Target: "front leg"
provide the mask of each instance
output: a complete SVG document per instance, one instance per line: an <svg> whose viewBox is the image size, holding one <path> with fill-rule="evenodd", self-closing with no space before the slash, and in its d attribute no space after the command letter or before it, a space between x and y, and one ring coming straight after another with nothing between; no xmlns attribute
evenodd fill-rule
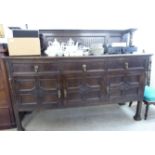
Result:
<svg viewBox="0 0 155 155"><path fill-rule="evenodd" d="M137 121L141 120L141 113L142 105L142 101L138 101L137 104L136 113L134 117L135 120Z"/></svg>
<svg viewBox="0 0 155 155"><path fill-rule="evenodd" d="M21 118L20 113L17 109L15 112L15 117L17 126L17 130L20 131L24 131L24 127L23 129Z"/></svg>

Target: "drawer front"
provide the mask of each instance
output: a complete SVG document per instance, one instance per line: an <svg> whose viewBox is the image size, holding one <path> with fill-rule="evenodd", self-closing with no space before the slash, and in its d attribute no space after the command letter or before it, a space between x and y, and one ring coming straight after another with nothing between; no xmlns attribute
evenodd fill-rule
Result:
<svg viewBox="0 0 155 155"><path fill-rule="evenodd" d="M23 63L16 62L12 63L12 72L20 74L19 73L23 74L26 73L33 73L31 74L38 73L44 73L48 72L53 73L57 73L59 72L59 68L57 63L41 63L37 62L33 61L35 62L24 62L26 63L22 62Z"/></svg>
<svg viewBox="0 0 155 155"><path fill-rule="evenodd" d="M86 59L85 61L81 61L65 62L61 65L63 66L62 68L64 69L62 69L64 73L80 73L87 72L89 73L102 72L104 71L104 61L91 61L91 63L89 59L88 62Z"/></svg>
<svg viewBox="0 0 155 155"><path fill-rule="evenodd" d="M107 62L107 69L110 71L115 71L119 70L117 71L121 70L120 71L124 70L128 71L133 70L145 70L146 68L146 58L142 58L136 57L138 58L119 58L111 59L108 61Z"/></svg>

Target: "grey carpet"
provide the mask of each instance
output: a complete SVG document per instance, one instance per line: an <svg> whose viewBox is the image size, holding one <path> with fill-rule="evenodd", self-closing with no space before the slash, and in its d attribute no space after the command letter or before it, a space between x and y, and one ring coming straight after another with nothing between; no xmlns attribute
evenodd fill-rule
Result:
<svg viewBox="0 0 155 155"><path fill-rule="evenodd" d="M23 124L26 129L26 130L33 131L37 130L40 131L154 131L155 129L155 106L151 106L150 109L149 113L148 120L144 120L144 111L145 107L143 104L142 113L142 120L140 121L134 121L133 118L136 108L135 102L132 107L128 107L128 104L124 105L125 106L120 106L116 104L110 105L82 107L74 108L48 110L44 110L27 115L23 121ZM15 130L17 129L12 129Z"/></svg>

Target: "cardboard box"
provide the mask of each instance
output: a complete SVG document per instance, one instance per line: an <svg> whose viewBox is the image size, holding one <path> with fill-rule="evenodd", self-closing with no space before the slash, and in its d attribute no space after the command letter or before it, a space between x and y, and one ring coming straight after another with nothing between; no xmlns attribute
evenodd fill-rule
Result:
<svg viewBox="0 0 155 155"><path fill-rule="evenodd" d="M29 55L40 55L41 53L40 42L39 38L10 38L8 39L8 43L9 55L12 56L22 56L26 55L24 56Z"/></svg>

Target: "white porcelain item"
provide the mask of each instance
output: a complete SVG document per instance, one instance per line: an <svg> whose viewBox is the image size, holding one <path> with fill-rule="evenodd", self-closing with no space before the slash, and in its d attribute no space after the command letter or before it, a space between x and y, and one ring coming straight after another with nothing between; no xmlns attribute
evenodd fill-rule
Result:
<svg viewBox="0 0 155 155"><path fill-rule="evenodd" d="M56 38L55 38L53 42L51 41L48 42L48 47L46 51L44 52L49 56L63 56L63 51L62 51L60 43L58 42Z"/></svg>

